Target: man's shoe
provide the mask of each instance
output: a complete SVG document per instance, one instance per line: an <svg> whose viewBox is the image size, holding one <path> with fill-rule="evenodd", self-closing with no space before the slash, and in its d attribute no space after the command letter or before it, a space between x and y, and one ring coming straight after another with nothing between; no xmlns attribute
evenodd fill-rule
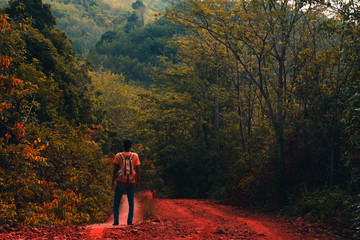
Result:
<svg viewBox="0 0 360 240"><path fill-rule="evenodd" d="M129 223L126 225L133 225L133 223Z"/></svg>
<svg viewBox="0 0 360 240"><path fill-rule="evenodd" d="M115 226L120 224L116 222L115 222L112 224Z"/></svg>

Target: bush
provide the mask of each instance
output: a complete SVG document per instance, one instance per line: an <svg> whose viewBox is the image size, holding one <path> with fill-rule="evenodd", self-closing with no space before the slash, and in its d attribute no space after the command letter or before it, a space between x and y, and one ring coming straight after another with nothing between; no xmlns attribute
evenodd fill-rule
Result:
<svg viewBox="0 0 360 240"><path fill-rule="evenodd" d="M1 225L5 226L12 225L15 223L17 218L16 207L14 203L14 199L10 198L7 198L2 195L0 195L0 221Z"/></svg>
<svg viewBox="0 0 360 240"><path fill-rule="evenodd" d="M241 161L247 168L242 177L237 180L237 184L234 188L233 193L233 197L238 200L239 203L244 204L250 205L254 207L261 206L267 208L275 205L276 197L276 193L274 188L274 184L271 183L274 181L274 171L271 164L271 160L266 150L262 150L252 154L253 155L245 155Z"/></svg>
<svg viewBox="0 0 360 240"><path fill-rule="evenodd" d="M342 190L338 189L330 190L332 189L319 190L319 189L312 192L308 191L304 191L301 196L297 198L295 197L290 201L289 205L285 207L284 211L286 215L295 216L303 216L312 221L319 220L335 223L349 223L353 218L351 211L351 202L354 200L350 197Z"/></svg>
<svg viewBox="0 0 360 240"><path fill-rule="evenodd" d="M141 193L137 195L137 197L140 201L141 205L141 210L143 218L143 220L146 220L155 218L156 216L157 211L158 211L155 200L150 196L145 193Z"/></svg>
<svg viewBox="0 0 360 240"><path fill-rule="evenodd" d="M103 221L109 211L109 205L111 198L110 178L111 178L110 170L106 164L100 148L94 142L90 140L87 128L73 128L65 124L52 128L36 125L27 125L27 131L19 143L10 145L0 144L0 157L1 161L0 168L0 223L6 225L22 224L29 225L43 225L56 224L69 225Z"/></svg>

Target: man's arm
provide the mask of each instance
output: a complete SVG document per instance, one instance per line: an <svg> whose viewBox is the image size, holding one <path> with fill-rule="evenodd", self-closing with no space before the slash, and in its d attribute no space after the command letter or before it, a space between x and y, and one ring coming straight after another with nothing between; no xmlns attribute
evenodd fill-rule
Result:
<svg viewBox="0 0 360 240"><path fill-rule="evenodd" d="M114 169L112 179L112 187L116 187L115 186L116 177L120 169L120 164L114 164Z"/></svg>
<svg viewBox="0 0 360 240"><path fill-rule="evenodd" d="M136 173L135 178L135 184L138 185L139 183L140 175L140 171L139 166L136 166L134 169Z"/></svg>

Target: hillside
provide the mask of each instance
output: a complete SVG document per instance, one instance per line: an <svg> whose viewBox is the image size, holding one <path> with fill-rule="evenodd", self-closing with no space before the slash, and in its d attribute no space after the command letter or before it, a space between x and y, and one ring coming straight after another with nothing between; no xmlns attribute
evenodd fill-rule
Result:
<svg viewBox="0 0 360 240"><path fill-rule="evenodd" d="M167 2L169 2L169 0L144 0L143 2L146 7L147 5L148 11L148 13L147 13L150 18L152 18L152 14L155 13L159 12L164 11L166 6L167 6ZM102 0L102 1L110 6L114 9L125 9L123 10L131 11L132 10L131 5L132 3L136 1L136 0L131 1L121 0Z"/></svg>
<svg viewBox="0 0 360 240"><path fill-rule="evenodd" d="M57 0L44 0L44 2L51 4L56 18L58 27L66 32L70 39L75 52L83 56L87 54L88 50L95 46L95 43L99 40L101 35L106 31L125 24L126 22L126 18L131 14L132 8L131 6L134 1L118 0L119 1L111 0L71 0L67 1ZM153 20L153 13L164 10L164 3L160 0L156 1L144 1L146 8L146 23L147 23Z"/></svg>
<svg viewBox="0 0 360 240"><path fill-rule="evenodd" d="M54 16L56 17L57 25L60 29L65 31L71 40L72 46L76 53L84 57L90 49L95 46L96 43L104 32L122 25L126 24L126 18L132 13L132 4L136 1L116 0L70 0L66 1L60 0L45 0L42 2L51 4ZM147 0L143 0L146 9L145 13L146 19L146 23L153 21L154 17L154 13L156 13L164 10L166 5L166 0L157 0L153 1ZM0 0L0 7L6 7L8 0Z"/></svg>

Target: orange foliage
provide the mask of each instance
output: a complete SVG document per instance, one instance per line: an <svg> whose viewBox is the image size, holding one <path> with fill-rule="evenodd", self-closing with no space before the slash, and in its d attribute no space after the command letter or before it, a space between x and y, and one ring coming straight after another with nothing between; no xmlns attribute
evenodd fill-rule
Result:
<svg viewBox="0 0 360 240"><path fill-rule="evenodd" d="M24 145L23 152L23 158L29 160L29 162L34 162L42 163L46 161L46 158L41 156L41 151L43 151L47 146L47 144L38 146L36 142L33 146L29 145Z"/></svg>
<svg viewBox="0 0 360 240"><path fill-rule="evenodd" d="M1 56L0 57L0 70L3 71L7 69L10 65L11 61L12 63L12 58L8 58Z"/></svg>
<svg viewBox="0 0 360 240"><path fill-rule="evenodd" d="M0 16L0 30L7 29L11 28L10 27L10 25L7 21L7 17L8 18L6 13L5 13L1 15Z"/></svg>
<svg viewBox="0 0 360 240"><path fill-rule="evenodd" d="M23 83L23 80L16 78L13 76L6 76L2 74L0 74L0 90L3 92L7 93L11 95L19 88L21 83Z"/></svg>
<svg viewBox="0 0 360 240"><path fill-rule="evenodd" d="M89 134L85 134L85 138L89 141L91 141L92 140L92 136Z"/></svg>
<svg viewBox="0 0 360 240"><path fill-rule="evenodd" d="M11 108L12 105L11 104L6 102L2 102L1 104L0 102L0 112L4 111L10 108Z"/></svg>
<svg viewBox="0 0 360 240"><path fill-rule="evenodd" d="M92 124L92 128L98 130L100 132L104 131L104 129L101 124L95 125L96 124Z"/></svg>
<svg viewBox="0 0 360 240"><path fill-rule="evenodd" d="M20 122L15 122L14 127L11 129L14 134L18 140L19 139L22 138L25 134L25 130L23 124L19 123Z"/></svg>

